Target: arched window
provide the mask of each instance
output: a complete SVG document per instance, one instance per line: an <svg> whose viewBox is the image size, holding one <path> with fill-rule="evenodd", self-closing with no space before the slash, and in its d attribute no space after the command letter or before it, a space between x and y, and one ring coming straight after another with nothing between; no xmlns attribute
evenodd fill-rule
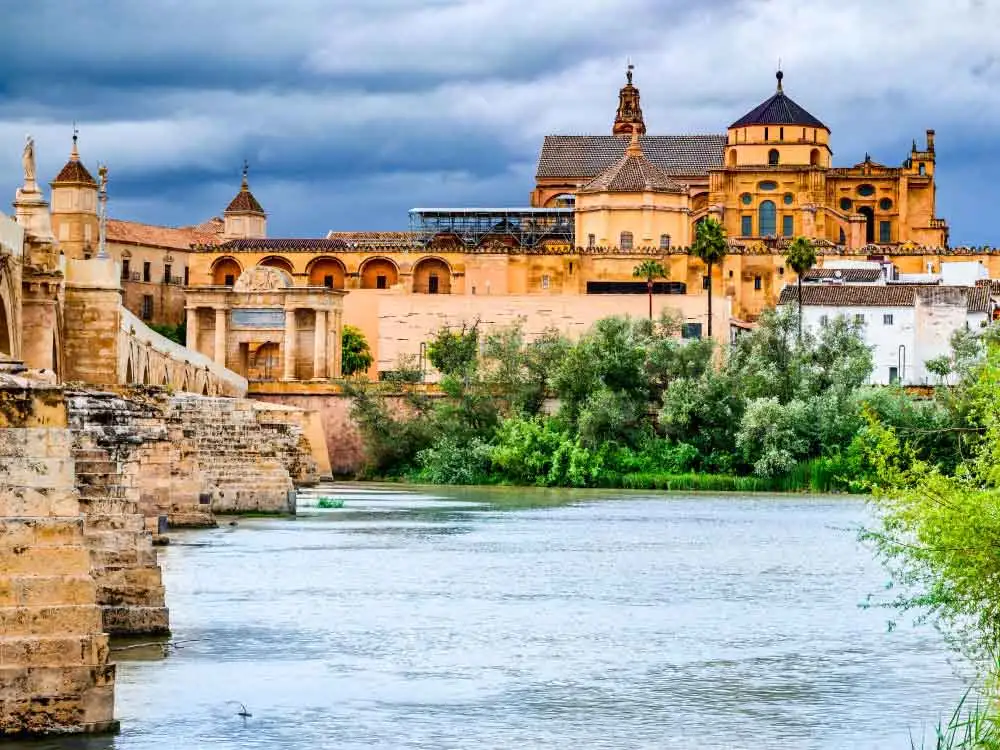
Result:
<svg viewBox="0 0 1000 750"><path fill-rule="evenodd" d="M810 164L813 166L820 166L820 153L819 149L813 148L810 153Z"/></svg>
<svg viewBox="0 0 1000 750"><path fill-rule="evenodd" d="M925 175L926 173L926 167L925 163L919 163L918 170L919 175Z"/></svg>
<svg viewBox="0 0 1000 750"><path fill-rule="evenodd" d="M625 231L620 233L620 249L625 250L629 250L633 249L633 233Z"/></svg>
<svg viewBox="0 0 1000 750"><path fill-rule="evenodd" d="M665 250L670 248L670 234L660 234L660 249Z"/></svg>
<svg viewBox="0 0 1000 750"><path fill-rule="evenodd" d="M776 207L774 201L766 200L761 203L759 207L758 229L760 237L776 235Z"/></svg>
<svg viewBox="0 0 1000 750"><path fill-rule="evenodd" d="M730 148L728 156L728 166L733 167L737 166L737 154L735 150Z"/></svg>
<svg viewBox="0 0 1000 750"><path fill-rule="evenodd" d="M777 149L770 149L768 153L768 166L774 166L778 165L779 161L779 153Z"/></svg>

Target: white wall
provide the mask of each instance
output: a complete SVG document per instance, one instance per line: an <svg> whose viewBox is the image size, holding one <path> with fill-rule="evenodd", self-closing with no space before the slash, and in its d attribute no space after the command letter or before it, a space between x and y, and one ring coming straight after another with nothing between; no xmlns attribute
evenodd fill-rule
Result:
<svg viewBox="0 0 1000 750"><path fill-rule="evenodd" d="M920 356L915 350L915 316L913 307L831 306L804 306L803 325L818 333L824 317L830 322L840 314L852 320L861 315L864 321L864 338L867 345L873 348L874 369L869 381L875 384L888 384L890 380L890 368L896 368L906 384L920 383L913 378L920 375L914 366L915 358ZM885 315L892 315L891 323L885 323Z"/></svg>
<svg viewBox="0 0 1000 750"><path fill-rule="evenodd" d="M0 212L0 247L5 252L10 253L16 257L21 257L23 252L24 234L23 228L11 218Z"/></svg>
<svg viewBox="0 0 1000 750"><path fill-rule="evenodd" d="M977 261L940 262L940 275L943 285L968 286L974 286L979 279L988 279L988 272L984 265Z"/></svg>

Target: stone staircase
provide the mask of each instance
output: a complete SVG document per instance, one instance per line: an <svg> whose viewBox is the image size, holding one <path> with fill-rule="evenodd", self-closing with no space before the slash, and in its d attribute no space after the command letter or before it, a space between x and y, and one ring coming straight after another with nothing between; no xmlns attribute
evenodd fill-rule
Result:
<svg viewBox="0 0 1000 750"><path fill-rule="evenodd" d="M168 610L165 606L163 585L152 538L128 480L107 449L98 446L90 435L77 433L74 440L73 454L76 466L75 481L80 497L81 509L85 515L84 535L89 551L104 630L111 635L169 634Z"/></svg>

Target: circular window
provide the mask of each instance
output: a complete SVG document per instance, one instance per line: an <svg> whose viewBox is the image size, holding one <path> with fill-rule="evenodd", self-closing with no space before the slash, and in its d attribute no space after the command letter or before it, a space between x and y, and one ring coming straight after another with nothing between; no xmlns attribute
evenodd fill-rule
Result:
<svg viewBox="0 0 1000 750"><path fill-rule="evenodd" d="M776 182L772 181L763 181L758 184L758 189L762 191L771 191L776 190L778 186Z"/></svg>
<svg viewBox="0 0 1000 750"><path fill-rule="evenodd" d="M740 197L742 204L749 205L752 201L752 196L748 193L743 193Z"/></svg>
<svg viewBox="0 0 1000 750"><path fill-rule="evenodd" d="M880 210L887 211L891 209L893 205L892 200L888 198L884 198L880 200L879 204Z"/></svg>
<svg viewBox="0 0 1000 750"><path fill-rule="evenodd" d="M783 199L784 204L789 205L793 203L793 196L791 193L788 193L784 194Z"/></svg>
<svg viewBox="0 0 1000 750"><path fill-rule="evenodd" d="M857 191L860 196L866 197L871 196L875 194L875 187L869 184L865 184L858 187Z"/></svg>
<svg viewBox="0 0 1000 750"><path fill-rule="evenodd" d="M850 198L845 197L840 199L840 206L841 210L845 211L850 210L852 206L852 202Z"/></svg>

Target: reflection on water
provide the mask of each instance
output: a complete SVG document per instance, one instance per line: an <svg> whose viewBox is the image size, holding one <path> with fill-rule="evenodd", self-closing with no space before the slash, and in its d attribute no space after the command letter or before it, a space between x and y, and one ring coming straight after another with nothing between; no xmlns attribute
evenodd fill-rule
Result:
<svg viewBox="0 0 1000 750"><path fill-rule="evenodd" d="M406 492L345 486L320 488L303 497L299 519L248 519L218 530L178 533L161 555L176 645L164 660L126 660L118 666L117 704L124 731L115 739L53 742L32 748L490 748L908 748L910 730L918 735L955 704L963 689L935 632L904 627L887 633L884 613L862 610L856 604L883 584L883 576L851 531L865 518L863 503L843 498L677 496L518 490ZM322 496L345 500L341 509L315 509ZM238 717L241 701L254 716Z"/></svg>

